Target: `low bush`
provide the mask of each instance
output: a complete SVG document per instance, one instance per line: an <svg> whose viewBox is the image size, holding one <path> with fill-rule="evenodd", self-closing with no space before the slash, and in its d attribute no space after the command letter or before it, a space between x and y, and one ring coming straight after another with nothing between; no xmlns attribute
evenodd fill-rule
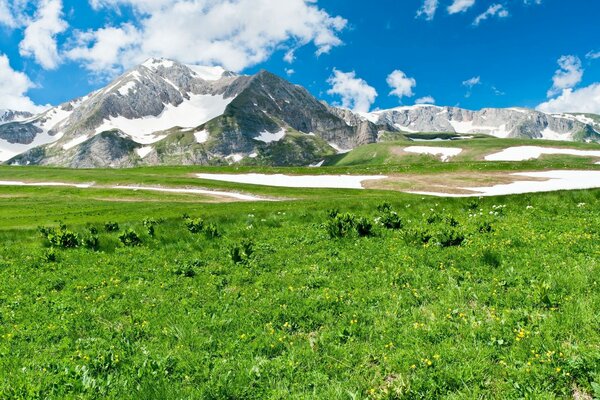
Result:
<svg viewBox="0 0 600 400"><path fill-rule="evenodd" d="M189 232L196 234L196 233L200 233L203 231L204 227L204 222L201 218L198 218L194 219L188 219L186 222L186 226Z"/></svg>
<svg viewBox="0 0 600 400"><path fill-rule="evenodd" d="M128 247L140 246L142 242L138 234L134 231L130 229L129 229L124 232L118 237L122 244Z"/></svg>
<svg viewBox="0 0 600 400"><path fill-rule="evenodd" d="M248 239L245 239L240 242L231 246L229 252L231 260L236 264L246 264L251 258L254 252L254 244L252 240Z"/></svg>
<svg viewBox="0 0 600 400"><path fill-rule="evenodd" d="M119 231L120 228L118 223L114 222L106 222L104 225L104 227L105 231L110 233Z"/></svg>

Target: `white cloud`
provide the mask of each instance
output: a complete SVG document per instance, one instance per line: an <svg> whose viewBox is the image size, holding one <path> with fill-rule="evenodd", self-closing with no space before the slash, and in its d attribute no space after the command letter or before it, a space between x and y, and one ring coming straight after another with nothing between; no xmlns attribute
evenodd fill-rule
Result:
<svg viewBox="0 0 600 400"><path fill-rule="evenodd" d="M355 71L344 73L334 68L334 75L329 78L328 81L332 88L326 92L331 95L337 95L341 96L341 106L345 108L351 109L356 112L369 112L369 111L377 96L377 91L364 80L356 77Z"/></svg>
<svg viewBox="0 0 600 400"><path fill-rule="evenodd" d="M548 113L553 113L576 112L600 114L600 83L595 83L591 85L580 89L574 90L570 88L564 90L560 96L547 102L541 104L536 108L540 111Z"/></svg>
<svg viewBox="0 0 600 400"><path fill-rule="evenodd" d="M0 54L0 109L8 109L20 111L40 112L45 108L37 105L26 95L27 91L35 86L24 73L13 70L10 64L8 57L4 54Z"/></svg>
<svg viewBox="0 0 600 400"><path fill-rule="evenodd" d="M290 76L294 75L296 71L295 70L290 68L286 68L285 71L285 73L289 76Z"/></svg>
<svg viewBox="0 0 600 400"><path fill-rule="evenodd" d="M399 70L395 70L388 76L386 81L393 90L389 93L400 98L405 97L411 97L414 95L413 88L417 85L416 80L407 76L404 72Z"/></svg>
<svg viewBox="0 0 600 400"><path fill-rule="evenodd" d="M417 11L417 15L415 16L419 17L423 16L426 20L430 21L434 19L435 15L436 12L439 5L439 1L437 0L424 0L424 2L421 8Z"/></svg>
<svg viewBox="0 0 600 400"><path fill-rule="evenodd" d="M421 98L420 98L415 101L415 104L435 104L436 102L435 98L434 98L431 96L426 96Z"/></svg>
<svg viewBox="0 0 600 400"><path fill-rule="evenodd" d="M600 51L591 51L586 54L586 58L595 60L600 58Z"/></svg>
<svg viewBox="0 0 600 400"><path fill-rule="evenodd" d="M542 0L524 0L524 4L527 5L538 5L542 4Z"/></svg>
<svg viewBox="0 0 600 400"><path fill-rule="evenodd" d="M468 88L472 88L477 85L481 84L481 80L480 76L476 76L462 82L462 85L468 87Z"/></svg>
<svg viewBox="0 0 600 400"><path fill-rule="evenodd" d="M130 24L125 24L120 27L107 27L94 31L85 31L87 32L76 31L73 39L69 46L70 48L65 54L68 59L79 61L89 70L96 74L104 75L108 77L118 74L121 70L123 65L129 64L129 60L125 58L134 48L138 42L140 34L134 26Z"/></svg>
<svg viewBox="0 0 600 400"><path fill-rule="evenodd" d="M553 80L553 87L548 91L547 96L552 97L560 93L564 90L573 88L582 81L583 71L581 60L575 56L570 55L568 56L562 56L558 61L560 68L555 73Z"/></svg>
<svg viewBox="0 0 600 400"><path fill-rule="evenodd" d="M11 10L10 5L7 0L0 0L0 25L6 26L10 28L14 28L17 26L17 22Z"/></svg>
<svg viewBox="0 0 600 400"><path fill-rule="evenodd" d="M474 20L473 25L478 26L482 22L492 17L496 16L499 18L505 18L509 16L509 12L503 5L499 4L493 4L483 13L481 14Z"/></svg>
<svg viewBox="0 0 600 400"><path fill-rule="evenodd" d="M475 4L475 0L453 0L453 2L447 9L448 13L450 14L454 14L464 12L470 8Z"/></svg>
<svg viewBox="0 0 600 400"><path fill-rule="evenodd" d="M115 27L105 27L104 30L110 30L113 37L127 37L128 42L125 46L119 45L116 51L108 51L112 39L102 35L100 30L80 35L75 46L69 52L72 58L78 59L92 69L102 47L107 56L95 69L100 70L117 66L127 68L149 57L163 57L196 64L221 65L229 70L238 71L266 60L277 50L286 50L286 61L293 61L294 49L312 43L316 48L315 55L321 55L342 44L339 34L346 26L347 21L339 16L332 16L317 6L316 0L289 0L283 1L259 0L89 0L93 8L131 6L138 18L133 29L133 23ZM96 51L87 54L85 50L96 47Z"/></svg>
<svg viewBox="0 0 600 400"><path fill-rule="evenodd" d="M468 98L471 97L473 88L481 84L481 80L480 76L476 76L462 82L462 85L468 88L468 92L464 96Z"/></svg>
<svg viewBox="0 0 600 400"><path fill-rule="evenodd" d="M22 56L35 58L36 62L46 69L53 69L57 68L61 61L57 47L56 36L66 30L68 26L66 22L62 19L62 0L39 0L38 7L35 16L27 21L23 39L18 47Z"/></svg>

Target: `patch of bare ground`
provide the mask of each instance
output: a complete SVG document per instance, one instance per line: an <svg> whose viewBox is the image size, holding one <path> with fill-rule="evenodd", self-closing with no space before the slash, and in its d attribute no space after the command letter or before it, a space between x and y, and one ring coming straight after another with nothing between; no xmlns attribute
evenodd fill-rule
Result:
<svg viewBox="0 0 600 400"><path fill-rule="evenodd" d="M363 186L368 189L391 190L417 192L432 192L450 194L472 194L477 191L465 189L471 187L488 187L503 184L509 184L518 181L528 180L533 181L543 181L547 179L527 178L511 175L516 171L506 172L479 172L472 171L468 172L454 172L434 174L407 174L390 176L386 179L375 181L364 181Z"/></svg>

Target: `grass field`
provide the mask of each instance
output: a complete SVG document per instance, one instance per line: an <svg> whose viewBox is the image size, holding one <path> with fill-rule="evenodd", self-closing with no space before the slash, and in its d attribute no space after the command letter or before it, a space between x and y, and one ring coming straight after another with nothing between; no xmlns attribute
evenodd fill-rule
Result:
<svg viewBox="0 0 600 400"><path fill-rule="evenodd" d="M172 167L119 170L77 170L0 167L0 180L83 182L206 187L280 197L280 202L215 202L201 196L91 189L20 187L0 187L0 399L289 399L522 399L589 399L600 396L600 190L565 192L480 199L437 199L382 190L284 189L197 180L191 173L217 169ZM427 160L310 169L311 173L341 173L403 169L419 172L498 170L499 165L468 160L445 163ZM557 157L503 167L539 169L584 166L580 159ZM277 172L308 173L308 169L281 169ZM230 167L218 172L247 171ZM586 169L599 168L587 160Z"/></svg>

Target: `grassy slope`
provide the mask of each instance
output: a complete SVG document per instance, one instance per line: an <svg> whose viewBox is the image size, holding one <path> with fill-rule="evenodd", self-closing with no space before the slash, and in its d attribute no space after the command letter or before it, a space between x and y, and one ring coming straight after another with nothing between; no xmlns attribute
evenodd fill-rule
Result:
<svg viewBox="0 0 600 400"><path fill-rule="evenodd" d="M282 189L199 181L187 175L196 171L248 171L230 167L217 169L164 167L123 170L77 170L0 167L0 180L33 180L211 187L286 195L304 200L275 203L201 204L197 196L91 189L0 187L0 398L257 398L569 398L574 390L592 395L600 382L600 333L598 329L600 310L600 191L578 191L484 199L432 199L384 191L311 190ZM405 222L404 230L390 231L378 226L375 237L330 239L322 224L327 221L326 210L336 207L372 219L378 217L377 204L389 201ZM60 219L83 238L91 225L99 229L100 250L55 250L56 261L49 260L49 249L34 228L39 225L57 225ZM424 158L415 164L307 169L276 169L293 173L372 172L402 170L429 172L498 167L482 162L443 163ZM446 248L418 242L419 231L452 232L448 224L426 222L432 213L454 216L467 240L462 246ZM216 223L224 236L214 239L188 233L180 216L185 213ZM143 244L135 249L121 246L116 233L104 233L103 224L111 220L140 233ZM572 158L513 164L532 169L555 168L562 165L597 168ZM254 252L246 264L235 264L229 250L248 238L254 242ZM144 233L143 218L162 219L153 238ZM491 233L479 232L483 221L494 227Z"/></svg>
<svg viewBox="0 0 600 400"><path fill-rule="evenodd" d="M64 218L66 210L88 207L66 215L72 229L85 236L87 221L100 229L100 252L83 249L57 250L57 262L47 261L47 247L34 230L0 229L0 398L338 398L386 398L385 393L396 393L398 398L564 398L574 386L591 393L593 382L599 382L600 334L597 329L600 306L599 190L506 198L504 215L490 215L499 200L428 199L399 194L347 199L341 209L371 218L377 217L376 205L388 199L407 223L402 231L377 230L377 237L329 239L321 224L327 219L325 210L340 204L334 199L279 203L244 203L201 205L171 201L167 203L88 203L89 199L70 197L68 203L53 203L39 221ZM441 225L427 225L431 209L442 215L453 215L468 240L463 246L447 248L413 242L415 229L446 229ZM30 196L27 201L4 199L27 227L35 217L31 210L49 207L45 194L16 188L12 195ZM137 249L120 246L116 234L102 233L102 223L112 219L141 233L143 245ZM184 212L217 224L224 235L215 240L187 232L181 216ZM253 240L255 251L248 264L234 264L228 250L246 238ZM145 235L141 221L145 216L167 219L157 226L155 239ZM484 220L492 224L494 233L479 233L479 227ZM193 277L179 276L179 270L193 271ZM55 196L73 195L68 190Z"/></svg>

